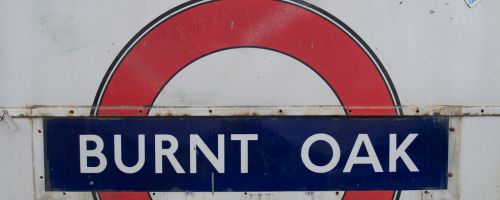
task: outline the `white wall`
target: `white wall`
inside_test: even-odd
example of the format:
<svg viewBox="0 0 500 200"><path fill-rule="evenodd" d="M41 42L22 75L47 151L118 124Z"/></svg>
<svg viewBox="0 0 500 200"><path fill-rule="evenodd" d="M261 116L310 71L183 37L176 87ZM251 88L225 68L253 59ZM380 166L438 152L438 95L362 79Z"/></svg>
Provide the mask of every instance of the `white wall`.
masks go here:
<svg viewBox="0 0 500 200"><path fill-rule="evenodd" d="M310 2L324 9L342 20L366 41L383 63L393 81L403 105L464 105L479 106L483 105L500 106L500 62L497 55L500 50L500 1L483 0L470 9L463 0L437 1L433 0L413 1L404 0L376 1L357 0L345 1L315 0ZM135 33L157 16L183 2L178 0L158 1L98 1L52 0L48 1L2 0L0 4L0 81L0 107L9 108L36 105L87 106L91 105L103 76L114 58ZM323 104L338 105L338 101L321 80L299 63L286 57L262 50L239 49L211 55L195 63L180 74L167 87L170 93L161 93L154 105L319 105ZM463 117L458 121L459 143L459 153L451 155L460 159L459 174L453 178L459 183L459 190L448 192L431 191L429 195L420 191L403 193L402 199L452 199L458 195L463 199L500 199L500 132L500 117ZM40 119L18 118L18 132L12 132L4 123L0 124L0 199L90 199L90 193L42 194L43 151L42 138L37 132L40 127ZM251 197L236 193L213 197L209 194L157 193L154 199L193 198L257 199L259 194ZM268 198L274 199L339 199L333 193L275 193ZM202 66L216 66L209 69ZM244 82L257 82L250 85ZM258 66L251 69L246 66Z"/></svg>

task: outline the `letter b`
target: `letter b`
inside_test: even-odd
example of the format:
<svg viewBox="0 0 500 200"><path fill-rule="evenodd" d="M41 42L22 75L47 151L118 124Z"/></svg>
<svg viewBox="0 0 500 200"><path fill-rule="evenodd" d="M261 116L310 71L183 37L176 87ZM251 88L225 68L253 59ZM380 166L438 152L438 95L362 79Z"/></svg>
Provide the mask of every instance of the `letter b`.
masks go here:
<svg viewBox="0 0 500 200"><path fill-rule="evenodd" d="M102 139L102 138L97 135L80 135L79 139L80 147L80 173L98 173L103 172L107 165L107 162L106 158L102 152L104 148L104 143ZM94 157L98 159L99 160L99 164L97 166L93 167L88 166L88 157ZM96 148L92 150L88 150L87 144L90 140L96 144Z"/></svg>

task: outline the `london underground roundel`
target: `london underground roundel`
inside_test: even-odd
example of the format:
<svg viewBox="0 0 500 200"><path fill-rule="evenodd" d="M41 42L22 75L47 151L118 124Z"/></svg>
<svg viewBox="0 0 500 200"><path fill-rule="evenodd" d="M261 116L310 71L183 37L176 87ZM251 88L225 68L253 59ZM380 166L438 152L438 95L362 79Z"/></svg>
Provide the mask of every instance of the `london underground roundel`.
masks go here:
<svg viewBox="0 0 500 200"><path fill-rule="evenodd" d="M373 115L402 115L401 111L393 108L399 105L398 97L389 77L381 63L371 49L345 24L327 12L313 5L303 1L269 0L216 0L212 1L189 1L163 14L151 22L136 34L114 60L103 80L95 98L92 116L147 116L151 107L166 84L180 71L195 61L208 55L230 49L241 48L258 48L277 52L296 59L315 72L327 83L338 98L348 116ZM347 191L342 198L346 200L359 199L379 199L388 200L398 198L399 193L395 191ZM94 198L103 200L128 199L146 200L151 198L148 192L94 192ZM113 106L121 106L121 109L113 109ZM366 110L366 106L373 107Z"/></svg>

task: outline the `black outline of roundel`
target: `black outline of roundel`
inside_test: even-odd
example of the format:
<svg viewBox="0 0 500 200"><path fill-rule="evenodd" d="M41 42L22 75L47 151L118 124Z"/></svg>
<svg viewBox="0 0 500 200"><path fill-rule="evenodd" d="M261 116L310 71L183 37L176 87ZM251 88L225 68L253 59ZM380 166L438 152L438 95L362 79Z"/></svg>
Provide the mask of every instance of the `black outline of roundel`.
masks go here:
<svg viewBox="0 0 500 200"><path fill-rule="evenodd" d="M369 46L353 30L340 20L331 14L320 8L310 3L300 0L291 0L287 1L283 0L274 0L281 2L304 8L324 19L330 22L335 26L344 31L365 53L370 59L375 66L377 66L377 70L384 81L385 86L391 94L393 103L398 108L395 108L397 115L403 115L401 104L394 85L384 66ZM195 0L193 1L189 1L175 7L164 13L149 23L138 32L133 37L118 54L115 58L105 74L100 84L92 105L91 116L96 116L99 104L106 89L107 84L110 78L114 75L114 71L121 62L121 58L126 57L130 49L134 47L136 43L140 39L156 26L163 23L159 21L165 21L177 14L177 13L171 16L168 16L180 10L182 12L195 7L208 3L219 1L219 0L206 1L202 0Z"/></svg>
<svg viewBox="0 0 500 200"><path fill-rule="evenodd" d="M391 99L395 107L396 115L402 116L403 112L397 92L393 83L387 71L379 59L365 41L343 22L328 12L308 2L301 0L272 0L285 3L305 9L328 21L332 24L337 27L350 37L365 53L376 67L379 74L384 81L384 83L392 98ZM154 19L145 26L130 39L115 58L105 74L100 84L92 105L90 116L97 116L97 112L108 82L114 74L116 68L120 65L122 58L126 57L129 52L135 45L135 44L157 26L172 17L178 14L176 12L180 11L180 13L195 7L209 3L220 1L221 0L193 0L181 4L167 11ZM395 200L399 199L401 191L396 190L394 193ZM224 50L224 49L205 54L207 55ZM284 52L276 52L291 56ZM296 58L295 58L299 61L304 63ZM331 88L334 93L333 88Z"/></svg>

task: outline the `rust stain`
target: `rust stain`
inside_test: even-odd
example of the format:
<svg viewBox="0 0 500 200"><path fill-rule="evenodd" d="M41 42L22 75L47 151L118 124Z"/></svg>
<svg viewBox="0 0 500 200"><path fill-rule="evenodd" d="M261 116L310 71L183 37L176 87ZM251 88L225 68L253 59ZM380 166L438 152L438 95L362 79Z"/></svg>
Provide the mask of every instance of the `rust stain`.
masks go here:
<svg viewBox="0 0 500 200"><path fill-rule="evenodd" d="M336 105L325 105L323 106L266 106L262 107L254 106L240 106L196 107L166 107L144 106L113 106L99 107L100 110L119 109L134 110L140 114L144 114L148 110L153 108L158 109L156 116L190 116L194 115L201 116L255 116L268 115L272 116L277 115L314 115L345 116L344 110L349 113L355 111L355 109L391 109L402 108L406 116L441 116L458 117L462 116L467 117L472 116L476 117L491 116L500 116L500 106L470 106L448 105L421 106L409 105L394 107L376 107L356 106L344 107ZM50 105L32 105L24 107L0 107L0 109L8 110L14 118L26 118L56 116L80 116L82 117L89 116L92 106L72 106Z"/></svg>

